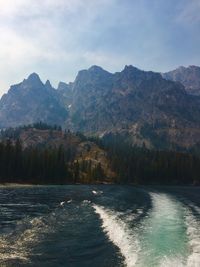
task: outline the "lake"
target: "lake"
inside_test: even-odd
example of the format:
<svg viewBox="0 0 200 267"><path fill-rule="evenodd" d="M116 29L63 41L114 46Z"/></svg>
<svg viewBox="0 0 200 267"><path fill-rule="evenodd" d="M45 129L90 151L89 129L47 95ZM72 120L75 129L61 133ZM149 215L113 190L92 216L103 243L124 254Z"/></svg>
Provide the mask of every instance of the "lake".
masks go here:
<svg viewBox="0 0 200 267"><path fill-rule="evenodd" d="M140 187L113 185L63 185L61 186L18 186L0 187L0 266L14 266L83 267L112 267L125 266L130 267L134 266L145 267L167 266L171 267L175 266L200 267L200 187Z"/></svg>

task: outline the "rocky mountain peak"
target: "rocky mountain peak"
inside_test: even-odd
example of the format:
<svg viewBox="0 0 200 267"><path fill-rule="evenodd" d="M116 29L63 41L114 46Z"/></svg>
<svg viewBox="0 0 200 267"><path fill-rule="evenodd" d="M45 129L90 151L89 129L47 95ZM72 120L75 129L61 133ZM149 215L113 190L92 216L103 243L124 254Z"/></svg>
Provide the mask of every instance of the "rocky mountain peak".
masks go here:
<svg viewBox="0 0 200 267"><path fill-rule="evenodd" d="M122 71L121 73L130 76L128 77L143 78L148 78L146 79L153 78L161 78L161 75L159 73L151 71L145 71L138 69L138 68L131 65L126 65Z"/></svg>
<svg viewBox="0 0 200 267"><path fill-rule="evenodd" d="M61 91L69 89L69 85L67 83L63 82L59 82L57 90Z"/></svg>
<svg viewBox="0 0 200 267"><path fill-rule="evenodd" d="M38 88L36 89L43 87L44 85L41 80L38 74L37 73L33 73L29 75L27 79L24 79L22 83L21 84L21 89L22 87L24 91L25 89L27 90Z"/></svg>
<svg viewBox="0 0 200 267"><path fill-rule="evenodd" d="M37 73L33 73L29 75L26 81L28 81L32 83L37 83L35 82L39 83L42 83L40 78L38 74Z"/></svg>
<svg viewBox="0 0 200 267"><path fill-rule="evenodd" d="M33 123L39 121L43 121L47 123L56 124L56 123L61 124L63 120L67 116L67 112L60 102L58 98L57 92L52 87L49 81L43 84L38 74L33 73L27 77L24 81L20 83L13 86L9 89L8 93L3 96L0 102L0 127L14 126Z"/></svg>
<svg viewBox="0 0 200 267"><path fill-rule="evenodd" d="M48 80L44 85L36 73L32 74L21 83L12 87L7 94L3 96L0 102L0 128L36 122L42 119L45 122L52 124L59 124L67 128L76 131L82 131L88 134L100 135L107 132L118 132L130 137L134 144L142 143L144 139L154 145L157 140L163 143L162 139L169 140L174 143L183 146L188 144L191 146L196 143L200 143L200 98L192 96L186 93L183 86L179 83L171 81L159 73L141 70L131 65L127 65L121 72L110 73L98 66L94 65L88 69L80 71L77 76L75 82L67 84L63 82L59 82L58 90L49 90L46 88L53 88ZM186 67L180 67L178 72L182 74L177 76L188 84L192 81L198 86L199 68L195 66Z"/></svg>
<svg viewBox="0 0 200 267"><path fill-rule="evenodd" d="M120 87L126 90L127 89L131 89L131 90L141 85L142 83L147 82L149 83L150 80L158 81L162 80L162 76L158 73L150 71L144 71L137 68L131 65L126 65L124 69L120 72L115 73L114 78L114 84L117 89L120 85Z"/></svg>
<svg viewBox="0 0 200 267"><path fill-rule="evenodd" d="M136 67L135 67L132 65L125 65L124 69L123 70L124 72L128 72L132 71L130 72L135 71L142 71L140 70Z"/></svg>
<svg viewBox="0 0 200 267"><path fill-rule="evenodd" d="M47 80L45 84L45 87L48 89L53 89L53 88L49 80Z"/></svg>
<svg viewBox="0 0 200 267"><path fill-rule="evenodd" d="M95 73L100 72L108 72L106 71L101 67L96 65L91 66L88 70L88 71Z"/></svg>
<svg viewBox="0 0 200 267"><path fill-rule="evenodd" d="M195 65L189 65L189 68L192 69L199 69L200 67L199 67Z"/></svg>
<svg viewBox="0 0 200 267"><path fill-rule="evenodd" d="M164 78L169 80L181 82L185 87L186 91L190 94L196 95L200 95L200 67L193 65L188 66L190 67L185 67L181 66L176 69L162 74Z"/></svg>
<svg viewBox="0 0 200 267"><path fill-rule="evenodd" d="M103 87L100 85L104 84L104 85L111 82L111 81L113 74L110 73L98 66L95 65L86 70L82 70L78 72L78 74L75 80L74 86L76 89L77 85L80 85L81 88L86 87L87 87L88 84L92 84L94 87L95 85L97 90L99 86L100 87Z"/></svg>
<svg viewBox="0 0 200 267"><path fill-rule="evenodd" d="M126 78L137 77L138 75L140 76L143 72L143 71L131 65L126 65L122 71L121 73L122 75L128 77Z"/></svg>
<svg viewBox="0 0 200 267"><path fill-rule="evenodd" d="M185 70L187 68L184 66L179 66L177 69L181 70Z"/></svg>

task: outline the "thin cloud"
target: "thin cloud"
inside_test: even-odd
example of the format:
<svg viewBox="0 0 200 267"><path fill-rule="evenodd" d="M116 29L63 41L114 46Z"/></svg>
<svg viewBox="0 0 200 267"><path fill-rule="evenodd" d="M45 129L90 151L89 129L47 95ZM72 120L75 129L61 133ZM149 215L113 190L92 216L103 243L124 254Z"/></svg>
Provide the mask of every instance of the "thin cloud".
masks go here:
<svg viewBox="0 0 200 267"><path fill-rule="evenodd" d="M177 20L178 22L191 25L198 24L200 23L200 1L198 0L191 0L187 1L183 1L179 8L179 13L177 16Z"/></svg>

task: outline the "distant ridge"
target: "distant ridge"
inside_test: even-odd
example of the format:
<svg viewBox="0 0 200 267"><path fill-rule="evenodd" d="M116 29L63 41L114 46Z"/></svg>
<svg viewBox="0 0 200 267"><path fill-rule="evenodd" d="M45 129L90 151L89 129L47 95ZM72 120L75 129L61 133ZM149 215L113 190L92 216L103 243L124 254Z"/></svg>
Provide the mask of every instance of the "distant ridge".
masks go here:
<svg viewBox="0 0 200 267"><path fill-rule="evenodd" d="M48 123L55 124L53 123L61 124L67 115L67 111L60 104L57 92L51 85L49 81L43 84L38 74L33 73L27 77L29 78L23 80L21 83L11 86L8 93L3 95L0 101L0 127L7 127L12 126L14 127L19 125L28 124L39 121L43 121Z"/></svg>
<svg viewBox="0 0 200 267"><path fill-rule="evenodd" d="M200 95L200 67L192 65L188 67L181 66L178 68L172 71L165 73L163 73L163 77L170 80L175 81L181 82L185 87L188 93L195 95Z"/></svg>
<svg viewBox="0 0 200 267"><path fill-rule="evenodd" d="M91 135L118 135L134 145L161 148L170 148L179 147L190 148L199 143L200 143L200 98L194 94L198 95L198 72L200 68L195 66L191 66L187 68L183 67L178 68L172 76L173 71L168 73L162 74L155 72L141 70L131 65L125 67L121 72L111 73L98 66L94 65L88 69L79 71L74 82L68 84L60 82L57 89L53 88L48 79L44 85L38 74L33 73L26 79L22 82L11 87L7 94L3 95L0 101L0 127L2 128L33 123L39 121L51 124L57 124L61 125L65 128L75 131L81 131L86 134ZM187 82L181 82L177 73L183 74L187 77L186 73L191 73L190 77L185 80L190 81L190 87L185 87ZM193 83L193 76L196 80ZM192 86L194 83L196 87Z"/></svg>

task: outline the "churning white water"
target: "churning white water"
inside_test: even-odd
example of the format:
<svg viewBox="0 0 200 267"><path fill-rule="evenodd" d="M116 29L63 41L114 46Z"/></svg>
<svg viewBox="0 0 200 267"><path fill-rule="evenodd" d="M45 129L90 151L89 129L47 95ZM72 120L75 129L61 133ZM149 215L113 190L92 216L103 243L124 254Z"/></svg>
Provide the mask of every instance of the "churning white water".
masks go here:
<svg viewBox="0 0 200 267"><path fill-rule="evenodd" d="M125 263L128 267L133 267L137 261L137 257L139 249L139 245L137 239L134 234L134 232L130 229L126 223L119 218L117 213L111 210L109 210L97 205L93 205L95 212L99 215L102 220L102 225L103 229L108 236L110 240L111 241L118 247L121 253L125 260L124 259Z"/></svg>
<svg viewBox="0 0 200 267"><path fill-rule="evenodd" d="M185 266L188 250L187 242L188 243L186 230L187 230L184 218L184 209L181 203L175 200L166 194L151 193L152 205L152 209L150 210L148 219L144 220L141 224L139 231L140 232L139 236L141 248L141 250L137 264L137 266L162 266L177 267Z"/></svg>
<svg viewBox="0 0 200 267"><path fill-rule="evenodd" d="M200 265L200 223L194 216L191 211L187 210L186 213L187 235L188 233L189 240L190 254L187 261L187 267L199 267Z"/></svg>
<svg viewBox="0 0 200 267"><path fill-rule="evenodd" d="M22 188L1 189L0 200L0 266L4 267L15 266L46 266L51 265L55 267L67 266L126 267L200 267L200 188L161 188L162 192L155 191L151 192L131 186L110 186L56 186L34 187L26 189ZM65 199L64 205L59 204Z"/></svg>
<svg viewBox="0 0 200 267"><path fill-rule="evenodd" d="M118 212L97 205L93 205L95 211L100 217L102 221L102 226L103 230L114 245L118 247L121 254L124 258L124 265L128 267L154 267L158 266L165 267L200 267L200 224L194 216L188 207L184 206L181 202L167 194L159 193L150 193L152 201L152 208L146 215L137 227L131 227L127 220L121 216L118 216Z"/></svg>

